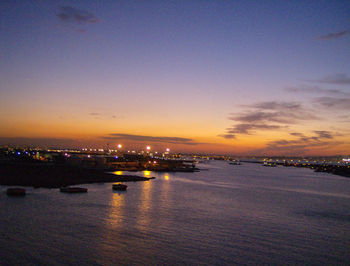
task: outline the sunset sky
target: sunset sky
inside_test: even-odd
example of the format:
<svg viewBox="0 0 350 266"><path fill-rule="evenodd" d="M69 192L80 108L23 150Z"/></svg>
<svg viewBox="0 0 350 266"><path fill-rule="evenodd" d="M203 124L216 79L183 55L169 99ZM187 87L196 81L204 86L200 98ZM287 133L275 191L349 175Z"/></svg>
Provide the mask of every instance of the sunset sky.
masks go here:
<svg viewBox="0 0 350 266"><path fill-rule="evenodd" d="M244 155L329 155L350 154L350 1L204 1L8 1L0 2L0 145L32 145L66 147L112 147L121 142L126 149L136 149L151 145L153 149L161 150L168 147L175 152L197 152Z"/></svg>

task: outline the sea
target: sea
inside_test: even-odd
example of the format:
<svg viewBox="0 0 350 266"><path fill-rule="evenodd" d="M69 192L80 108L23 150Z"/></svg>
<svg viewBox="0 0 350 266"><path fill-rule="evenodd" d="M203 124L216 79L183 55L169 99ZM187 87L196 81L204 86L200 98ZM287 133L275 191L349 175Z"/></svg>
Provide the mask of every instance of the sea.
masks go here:
<svg viewBox="0 0 350 266"><path fill-rule="evenodd" d="M282 167L264 167L260 164L246 163L239 165L230 165L225 161L210 161L198 164L201 171L193 173L138 172L134 174L157 178L143 182L128 182L127 192L112 191L112 183L90 184L80 186L88 188L88 193L78 194L60 193L58 189L28 188L26 197L8 197L5 192L8 187L0 185L0 265L350 265L350 179L326 173L316 173L306 168ZM115 172L115 174L129 174L126 172Z"/></svg>

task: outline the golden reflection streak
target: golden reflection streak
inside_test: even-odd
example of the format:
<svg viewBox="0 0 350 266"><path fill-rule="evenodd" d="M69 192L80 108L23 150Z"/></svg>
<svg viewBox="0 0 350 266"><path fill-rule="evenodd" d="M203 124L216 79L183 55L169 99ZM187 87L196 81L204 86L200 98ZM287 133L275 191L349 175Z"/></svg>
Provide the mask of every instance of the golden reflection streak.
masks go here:
<svg viewBox="0 0 350 266"><path fill-rule="evenodd" d="M166 180L162 182L161 191L160 204L161 202L160 210L165 210L168 208L164 205L166 205L170 199L169 190L170 183L169 180L169 175L167 172L164 176L164 180Z"/></svg>
<svg viewBox="0 0 350 266"><path fill-rule="evenodd" d="M138 224L136 225L139 230L143 230L145 227L150 226L150 222L151 218L150 215L151 197L152 185L152 181L143 181L141 190L140 199L138 206L139 206L139 212L138 217L136 223ZM151 171L143 171L145 176L148 177L151 175Z"/></svg>
<svg viewBox="0 0 350 266"><path fill-rule="evenodd" d="M107 221L107 226L111 229L116 229L123 226L123 219L122 219L124 211L124 201L125 201L124 197L126 192L114 192L113 190L112 195L109 206L110 205L111 206L109 210Z"/></svg>
<svg viewBox="0 0 350 266"><path fill-rule="evenodd" d="M125 226L125 221L124 223L123 219L125 208L125 192L120 192L110 191L109 206L108 212L106 214L105 222L101 234L101 238L104 241L98 241L98 246L96 250L99 254L99 257L110 256L111 248L107 243L112 243L115 241L113 231L123 231ZM112 185L107 188L112 190ZM103 259L100 261L104 261Z"/></svg>
<svg viewBox="0 0 350 266"><path fill-rule="evenodd" d="M146 171L143 171L144 176L146 177L150 177L151 173L151 171L150 171L144 170Z"/></svg>
<svg viewBox="0 0 350 266"><path fill-rule="evenodd" d="M169 214L169 208L172 204L172 197L173 195L170 190L171 184L170 179L170 175L167 173L165 173L161 181L160 186L161 184L159 196L157 201L158 207L159 216L162 217L167 217ZM157 225L165 230L169 225L169 219L163 219L160 221L156 221Z"/></svg>

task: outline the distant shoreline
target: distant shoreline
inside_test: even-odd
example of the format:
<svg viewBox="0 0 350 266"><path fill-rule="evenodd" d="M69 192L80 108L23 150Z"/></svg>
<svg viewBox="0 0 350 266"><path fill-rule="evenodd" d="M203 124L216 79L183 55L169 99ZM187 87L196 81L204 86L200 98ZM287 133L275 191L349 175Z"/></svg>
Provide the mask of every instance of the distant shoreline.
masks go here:
<svg viewBox="0 0 350 266"><path fill-rule="evenodd" d="M314 170L314 172L322 172L336 175L344 177L350 178L350 166L348 165L331 165L323 164L325 165L313 164L293 163L276 163L276 165L287 167L304 168L308 168ZM260 162L245 162L248 163L258 163L263 164Z"/></svg>

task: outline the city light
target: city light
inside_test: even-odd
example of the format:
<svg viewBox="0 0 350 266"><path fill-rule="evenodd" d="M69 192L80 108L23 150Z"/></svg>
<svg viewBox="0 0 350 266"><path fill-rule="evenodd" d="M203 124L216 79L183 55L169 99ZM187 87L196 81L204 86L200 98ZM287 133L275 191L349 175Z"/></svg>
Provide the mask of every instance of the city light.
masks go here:
<svg viewBox="0 0 350 266"><path fill-rule="evenodd" d="M152 147L148 146L145 148L149 151L151 148Z"/></svg>
<svg viewBox="0 0 350 266"><path fill-rule="evenodd" d="M122 148L122 146L123 145L119 144L117 145L118 149Z"/></svg>
<svg viewBox="0 0 350 266"><path fill-rule="evenodd" d="M166 148L166 152L170 152L170 149L168 148Z"/></svg>

